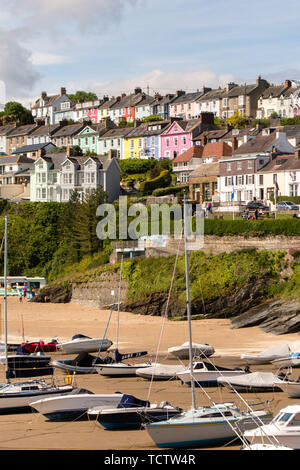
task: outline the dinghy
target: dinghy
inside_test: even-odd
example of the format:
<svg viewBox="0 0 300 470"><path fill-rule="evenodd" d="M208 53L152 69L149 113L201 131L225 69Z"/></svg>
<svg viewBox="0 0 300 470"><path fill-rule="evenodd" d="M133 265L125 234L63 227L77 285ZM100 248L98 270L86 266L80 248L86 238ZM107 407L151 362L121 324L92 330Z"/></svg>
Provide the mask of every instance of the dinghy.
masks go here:
<svg viewBox="0 0 300 470"><path fill-rule="evenodd" d="M193 376L195 386L207 387L211 387L218 386L217 378L221 377L225 377L240 376L247 374L248 370L243 370L238 368L234 369L230 369L214 365L208 362L196 362L193 366L193 371L191 374L191 368L185 368L185 370L181 372L177 373L178 378L187 385L191 386L192 381L191 376Z"/></svg>
<svg viewBox="0 0 300 470"><path fill-rule="evenodd" d="M161 364L157 364L151 366L147 368L140 368L136 370L136 375L145 379L150 380L173 380L178 379L177 374L184 371L186 367L182 365L173 365Z"/></svg>
<svg viewBox="0 0 300 470"><path fill-rule="evenodd" d="M73 336L71 341L57 344L57 349L67 354L77 354L81 352L86 352L91 353L89 352L106 351L113 343L109 339L105 338L91 338L82 334L78 334Z"/></svg>
<svg viewBox="0 0 300 470"><path fill-rule="evenodd" d="M269 349L266 350L260 353L254 354L243 354L239 357L244 361L249 364L253 364L257 365L262 364L266 364L270 363L275 360L285 358L290 355L291 352L289 347L287 344L285 345Z"/></svg>
<svg viewBox="0 0 300 470"><path fill-rule="evenodd" d="M240 376L226 377L221 376L217 378L218 384L223 386L229 389L234 390L238 392L244 392L248 393L255 392L281 392L282 390L279 386L283 381L278 378L279 377L272 373L266 372L255 372Z"/></svg>
<svg viewBox="0 0 300 470"><path fill-rule="evenodd" d="M63 370L65 373L70 374L76 373L77 374L88 374L97 373L96 366L100 364L106 364L113 363L114 359L110 356L101 357L97 357L89 354L84 351L77 356L73 359L67 359L55 360L52 362L52 366L57 369Z"/></svg>
<svg viewBox="0 0 300 470"><path fill-rule="evenodd" d="M102 408L107 408L116 407L122 399L123 394L118 392L113 394L95 394L92 392L82 389L66 396L54 398L49 398L33 401L30 404L31 407L46 417L49 421L67 421L72 420L87 419L87 410L92 407L99 406Z"/></svg>
<svg viewBox="0 0 300 470"><path fill-rule="evenodd" d="M160 405L156 404L152 404L148 401L141 400L131 395L124 395L118 406L116 408L108 409L103 409L100 407L95 407L88 410L88 416L95 419L106 429L110 430L141 429L143 423L150 422L156 422L170 418L179 414L182 410L179 408L175 408L167 402L162 402Z"/></svg>
<svg viewBox="0 0 300 470"><path fill-rule="evenodd" d="M207 344L202 344L192 343L192 351L193 357L208 357L212 355L215 351L213 347ZM172 347L168 349L168 353L174 356L179 359L183 360L189 358L189 342L186 342L179 346Z"/></svg>
<svg viewBox="0 0 300 470"><path fill-rule="evenodd" d="M244 436L251 445L256 444L271 444L278 445L294 449L300 449L300 405L290 405L280 410L280 411L269 424L257 427L251 430L247 430L244 434Z"/></svg>

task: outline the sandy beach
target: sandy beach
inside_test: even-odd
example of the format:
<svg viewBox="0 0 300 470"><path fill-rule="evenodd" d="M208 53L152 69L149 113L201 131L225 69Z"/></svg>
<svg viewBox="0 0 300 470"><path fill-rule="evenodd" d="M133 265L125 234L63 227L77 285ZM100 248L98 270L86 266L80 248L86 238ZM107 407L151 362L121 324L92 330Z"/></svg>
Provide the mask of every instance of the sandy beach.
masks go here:
<svg viewBox="0 0 300 470"><path fill-rule="evenodd" d="M52 423L37 413L29 413L0 416L0 449L47 450L157 450L146 431L106 431L93 421L84 421ZM23 338L30 341L42 339L46 342L54 338L60 341L70 340L73 335L79 333L94 337L102 337L106 327L110 312L91 307L74 304L43 304L26 302L20 303L18 299L11 296L8 300L8 342L21 342ZM217 365L240 367L244 365L239 358L240 354L247 352L258 352L277 345L289 344L292 351L300 351L300 336L296 334L277 336L265 333L257 327L233 330L229 319L213 320L197 320L192 322L193 342L212 344L216 351L211 360ZM188 338L188 328L186 322L164 320L160 317L149 317L120 312L120 333L119 349L122 353L146 350L153 360L157 357L160 362L176 364L177 360L167 355L167 348L185 343ZM77 385L97 393L113 393L117 391L132 394L142 399L148 399L152 402L160 402L166 400L185 409L189 409L191 405L191 395L190 388L183 385L179 381L157 382L151 383L141 378L108 378L95 374L77 376ZM249 402L267 401L274 414L287 403L297 403L297 399L290 399L282 392L255 394L243 394L243 398ZM233 401L239 404L239 396L222 388L210 388L209 393L210 399L202 391L197 391L197 405L211 404L211 399L215 402ZM106 336L114 342L116 338L117 313L113 312ZM275 367L271 366L252 366L251 370L269 371L276 372ZM4 303L1 297L1 335L3 341L3 331ZM240 448L240 442L230 446L231 450ZM4 382L4 367L1 365L1 382ZM54 352L53 358L66 357ZM55 375L62 377L56 370Z"/></svg>

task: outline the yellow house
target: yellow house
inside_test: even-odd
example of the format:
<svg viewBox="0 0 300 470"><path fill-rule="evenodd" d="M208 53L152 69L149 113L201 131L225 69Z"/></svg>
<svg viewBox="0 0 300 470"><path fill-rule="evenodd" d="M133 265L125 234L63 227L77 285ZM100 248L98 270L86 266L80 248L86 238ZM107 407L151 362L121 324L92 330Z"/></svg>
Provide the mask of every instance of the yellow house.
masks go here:
<svg viewBox="0 0 300 470"><path fill-rule="evenodd" d="M144 155L146 144L143 137L136 137L130 133L129 135L124 138L124 158L140 158L144 156Z"/></svg>

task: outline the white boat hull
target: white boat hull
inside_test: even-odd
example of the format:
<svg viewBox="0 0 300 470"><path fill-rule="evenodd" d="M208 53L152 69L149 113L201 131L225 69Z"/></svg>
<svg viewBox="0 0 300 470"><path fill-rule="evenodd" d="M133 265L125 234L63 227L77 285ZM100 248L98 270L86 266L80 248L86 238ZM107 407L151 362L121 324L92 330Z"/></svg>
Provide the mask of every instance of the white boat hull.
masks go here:
<svg viewBox="0 0 300 470"><path fill-rule="evenodd" d="M186 368L185 366L177 365L176 366L172 365L163 365L157 364L157 366L153 366L148 368L143 369L139 369L136 371L136 375L145 379L152 380L167 380L178 379L177 374L184 371Z"/></svg>
<svg viewBox="0 0 300 470"><path fill-rule="evenodd" d="M186 419L185 412L182 417L177 417L161 423L151 423L144 426L157 447L161 448L194 447L213 446L222 443L227 443L238 436L232 427L238 426L241 430L250 429L256 426L255 421L250 417L246 420L239 420L235 418L228 418L226 421L219 418L208 420L198 420L195 418Z"/></svg>
<svg viewBox="0 0 300 470"><path fill-rule="evenodd" d="M192 346L192 353L193 357L208 357L212 355L215 351L213 347L208 345L202 344L193 343ZM173 355L174 356L179 359L189 359L189 343L187 342L180 346L176 346L168 349L168 353Z"/></svg>
<svg viewBox="0 0 300 470"><path fill-rule="evenodd" d="M115 363L117 364L99 365L95 365L94 367L99 375L113 377L132 376L136 376L136 371L140 369L144 370L148 368L152 365L146 363L142 364L138 364L134 365L122 363Z"/></svg>
<svg viewBox="0 0 300 470"><path fill-rule="evenodd" d="M81 417L86 417L86 413L89 408L98 406L105 409L108 408L117 407L123 395L118 393L112 394L90 394L86 393L86 394L71 395L63 397L59 397L56 399L49 398L44 400L34 401L31 402L30 406L50 420L60 420L77 419Z"/></svg>
<svg viewBox="0 0 300 470"><path fill-rule="evenodd" d="M85 339L79 338L65 343L60 343L57 345L57 349L62 351L68 354L77 354L83 352L95 352L99 351L100 346L102 351L106 351L113 343L108 339L99 338Z"/></svg>
<svg viewBox="0 0 300 470"><path fill-rule="evenodd" d="M4 393L0 394L0 414L18 413L23 412L27 412L31 410L30 405L32 401L41 400L39 399L58 397L66 395L72 392L73 388L72 386L62 386L55 390L51 391L43 391L15 393L5 394Z"/></svg>
<svg viewBox="0 0 300 470"><path fill-rule="evenodd" d="M244 436L251 445L256 444L272 444L278 446L278 445L291 448L295 450L300 449L300 432L299 427L297 430L289 429L282 429L271 422L269 425L261 426L258 428L245 432Z"/></svg>
<svg viewBox="0 0 300 470"><path fill-rule="evenodd" d="M218 370L210 371L199 371L195 370L193 373L194 380L195 382L195 386L209 387L212 386L218 386L217 378L222 377L230 377L237 376L245 374L245 372L241 370L223 371L216 371ZM189 370L185 371L177 374L177 375L181 381L190 386L191 386L191 375Z"/></svg>
<svg viewBox="0 0 300 470"><path fill-rule="evenodd" d="M284 392L287 393L288 396L294 398L299 398L300 396L300 382L279 382L275 384Z"/></svg>

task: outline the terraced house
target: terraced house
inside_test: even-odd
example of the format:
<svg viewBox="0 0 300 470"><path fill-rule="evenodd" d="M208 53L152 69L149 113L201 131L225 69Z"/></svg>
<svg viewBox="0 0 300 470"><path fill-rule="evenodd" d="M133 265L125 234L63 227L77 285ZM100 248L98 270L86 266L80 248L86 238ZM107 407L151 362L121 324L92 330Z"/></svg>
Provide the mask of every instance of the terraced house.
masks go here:
<svg viewBox="0 0 300 470"><path fill-rule="evenodd" d="M81 124L77 124L67 125L62 127L52 135L52 143L53 143L58 147L66 147L75 145L74 143L74 139L81 130L85 127L86 127L87 123L79 123Z"/></svg>
<svg viewBox="0 0 300 470"><path fill-rule="evenodd" d="M38 128L41 123L37 123L39 124L18 125L11 131L6 136L6 151L9 156L19 148L23 146L28 145L28 138L32 132L33 132Z"/></svg>
<svg viewBox="0 0 300 470"><path fill-rule="evenodd" d="M155 115L160 117L164 120L166 120L170 118L170 105L175 98L175 94L168 94L164 96L160 95L161 94L156 93L154 97L154 99L150 105L150 115Z"/></svg>
<svg viewBox="0 0 300 470"><path fill-rule="evenodd" d="M238 113L242 116L252 117L255 118L257 113L258 101L263 92L269 87L268 83L259 76L257 79L255 84L249 84L239 85L232 83L227 84L226 90L222 96L220 111L220 116L225 119L232 116L236 113Z"/></svg>
<svg viewBox="0 0 300 470"><path fill-rule="evenodd" d="M7 153L7 137L11 131L13 131L16 127L16 125L14 124L10 124L12 125L0 126L0 155L6 155Z"/></svg>
<svg viewBox="0 0 300 470"><path fill-rule="evenodd" d="M179 117L185 120L195 119L193 118L199 117L199 112L196 111L196 105L197 101L206 91L210 91L210 88L203 88L203 91L198 91L194 93L177 92L178 95L176 99L174 99L170 105L170 117Z"/></svg>
<svg viewBox="0 0 300 470"><path fill-rule="evenodd" d="M87 125L75 136L73 141L75 146L76 145L80 146L84 154L88 151L93 153L98 154L98 139L108 131L109 129L118 127L108 118L100 124L91 125Z"/></svg>
<svg viewBox="0 0 300 470"><path fill-rule="evenodd" d="M51 124L55 124L55 113L65 107L65 109L69 109L73 104L67 95L66 88L62 87L59 94L53 95L48 96L44 90L41 94L40 97L32 107L31 109L33 117L36 121L40 120L44 120Z"/></svg>
<svg viewBox="0 0 300 470"><path fill-rule="evenodd" d="M111 151L117 159L125 159L125 138L132 130L132 128L120 128L116 127L118 128L108 130L107 132L98 139L98 152L97 150L98 155L108 155Z"/></svg>
<svg viewBox="0 0 300 470"><path fill-rule="evenodd" d="M164 121L156 121L147 123L143 123L137 127L133 128L124 138L124 158L154 158L158 159L162 157L161 148L161 136L165 129L170 126L171 120L166 120Z"/></svg>
<svg viewBox="0 0 300 470"><path fill-rule="evenodd" d="M109 202L113 202L120 195L120 179L121 171L116 159L103 158L99 157L77 157L64 153L46 155L39 158L34 164L34 169L31 173L31 182L30 201L50 202L52 201L61 202L65 202L69 200L70 196L74 190L78 191L82 198L88 192L101 186L109 195Z"/></svg>
<svg viewBox="0 0 300 470"><path fill-rule="evenodd" d="M294 117L293 95L297 88L292 86L292 82L290 80L286 80L282 85L278 86L271 86L265 90L259 98L257 114L257 118L260 119L268 118L272 116L277 117L275 116L286 118Z"/></svg>

